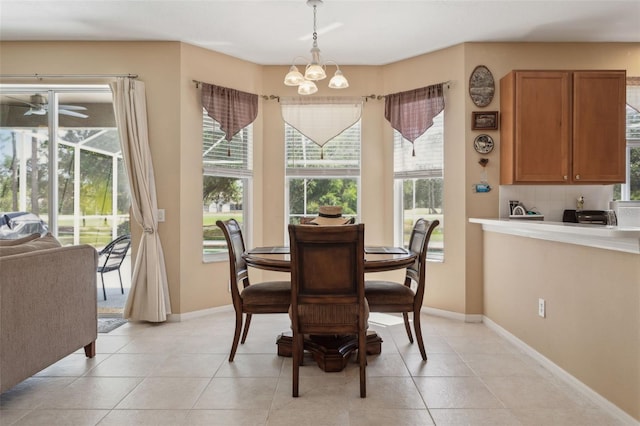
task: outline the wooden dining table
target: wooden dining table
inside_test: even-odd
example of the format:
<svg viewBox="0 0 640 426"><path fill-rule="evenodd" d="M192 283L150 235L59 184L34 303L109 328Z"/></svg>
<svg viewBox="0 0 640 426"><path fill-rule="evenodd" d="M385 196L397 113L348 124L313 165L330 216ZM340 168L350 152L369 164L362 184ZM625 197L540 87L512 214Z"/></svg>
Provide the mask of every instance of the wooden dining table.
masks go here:
<svg viewBox="0 0 640 426"><path fill-rule="evenodd" d="M353 352L358 348L356 336L318 336L311 335L305 336L304 349L312 354L319 367L326 372L333 372L342 371L346 366ZM365 273L379 272L404 269L415 262L418 255L402 247L374 246L365 246ZM281 246L268 246L266 247L257 247L244 253L243 257L249 266L264 270L283 272L291 272L291 267L289 247ZM279 356L292 357L292 331L286 331L279 335L276 342ZM368 330L367 335L367 355L381 354L381 345L383 341L374 330Z"/></svg>
<svg viewBox="0 0 640 426"><path fill-rule="evenodd" d="M415 262L417 255L404 247L373 246L365 246L365 273L380 272L405 268ZM265 247L257 247L244 253L243 257L248 265L260 269L283 272L290 272L291 267L289 253L289 247L283 246L269 246Z"/></svg>

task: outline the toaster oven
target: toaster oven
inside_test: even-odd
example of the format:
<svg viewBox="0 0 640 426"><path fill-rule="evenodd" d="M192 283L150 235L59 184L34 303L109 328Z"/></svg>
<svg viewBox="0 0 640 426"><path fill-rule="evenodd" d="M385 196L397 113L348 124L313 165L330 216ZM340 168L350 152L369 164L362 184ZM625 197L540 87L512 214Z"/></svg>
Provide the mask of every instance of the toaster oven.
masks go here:
<svg viewBox="0 0 640 426"><path fill-rule="evenodd" d="M607 211L603 210L565 210L563 216L563 222L567 222L598 225L616 225L615 216L612 217Z"/></svg>

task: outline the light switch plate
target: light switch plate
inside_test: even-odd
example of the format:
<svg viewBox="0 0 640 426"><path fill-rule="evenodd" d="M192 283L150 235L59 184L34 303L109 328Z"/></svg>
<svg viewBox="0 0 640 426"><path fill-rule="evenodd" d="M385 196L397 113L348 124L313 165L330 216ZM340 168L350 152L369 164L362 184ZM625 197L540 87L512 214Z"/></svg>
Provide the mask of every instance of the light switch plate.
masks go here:
<svg viewBox="0 0 640 426"><path fill-rule="evenodd" d="M546 316L546 303L544 299L540 298L539 300L538 307L538 315L543 318L547 317Z"/></svg>
<svg viewBox="0 0 640 426"><path fill-rule="evenodd" d="M158 222L165 222L165 209L159 209L157 210Z"/></svg>

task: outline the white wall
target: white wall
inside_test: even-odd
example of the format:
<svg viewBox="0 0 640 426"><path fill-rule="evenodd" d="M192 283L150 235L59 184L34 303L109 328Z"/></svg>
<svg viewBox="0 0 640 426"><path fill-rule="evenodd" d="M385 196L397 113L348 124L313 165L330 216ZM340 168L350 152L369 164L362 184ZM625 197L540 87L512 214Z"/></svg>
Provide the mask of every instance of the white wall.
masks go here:
<svg viewBox="0 0 640 426"><path fill-rule="evenodd" d="M564 209L576 209L576 202L579 197L584 196L584 210L605 210L609 208L609 203L613 198L613 185L500 185L499 218L505 218L509 217L509 200L516 200L520 202L529 210L533 210L543 214L545 221L562 221Z"/></svg>

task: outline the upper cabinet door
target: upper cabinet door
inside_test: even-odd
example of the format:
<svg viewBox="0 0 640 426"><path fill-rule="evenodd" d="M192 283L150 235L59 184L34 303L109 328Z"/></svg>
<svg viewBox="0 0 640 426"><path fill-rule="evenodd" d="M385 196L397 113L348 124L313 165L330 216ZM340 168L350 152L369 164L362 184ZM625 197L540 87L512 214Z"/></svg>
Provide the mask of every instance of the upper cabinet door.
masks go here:
<svg viewBox="0 0 640 426"><path fill-rule="evenodd" d="M625 181L626 160L625 119L626 87L626 73L622 71L575 71L573 75L573 169L572 179L576 183L616 183Z"/></svg>
<svg viewBox="0 0 640 426"><path fill-rule="evenodd" d="M571 184L606 184L624 182L626 168L625 113L626 91L626 71L513 71L501 79L501 141L501 184Z"/></svg>
<svg viewBox="0 0 640 426"><path fill-rule="evenodd" d="M501 184L524 183L566 183L569 179L570 171L571 105L570 72L560 71L513 71L501 80Z"/></svg>

